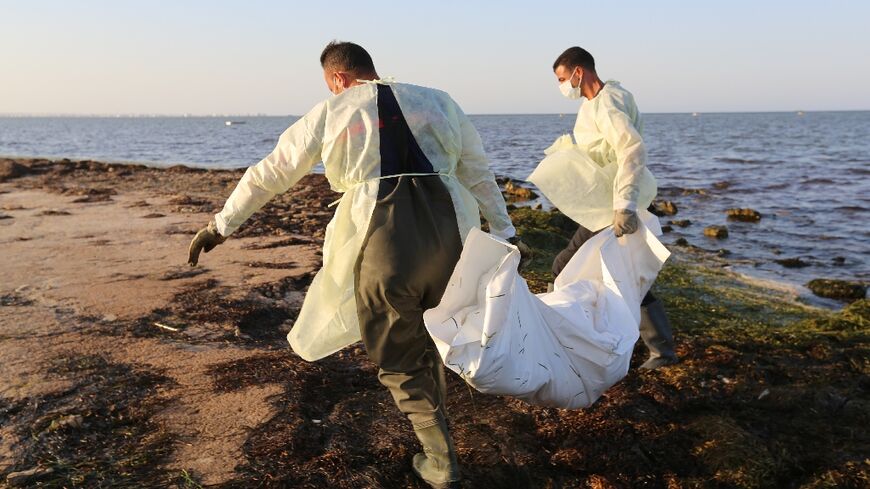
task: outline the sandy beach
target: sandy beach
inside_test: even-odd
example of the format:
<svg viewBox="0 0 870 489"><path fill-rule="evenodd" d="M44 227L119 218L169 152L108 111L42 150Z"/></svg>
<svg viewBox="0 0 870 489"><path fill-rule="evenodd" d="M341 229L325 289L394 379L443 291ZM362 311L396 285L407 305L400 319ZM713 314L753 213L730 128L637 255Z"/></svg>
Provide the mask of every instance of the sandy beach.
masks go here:
<svg viewBox="0 0 870 489"><path fill-rule="evenodd" d="M360 345L309 364L290 351L285 340L321 260L322 236L333 211L325 206L337 198L322 175L310 175L255 216L227 242L201 258L197 268L186 265L188 243L196 230L207 223L243 173L238 170L197 170L179 166L162 169L86 161L6 160L0 195L0 485L28 487L40 482L52 487L421 487L407 467L418 446ZM588 411L570 411L530 406L519 401L477 394L451 374L448 406L467 487L863 487L869 483L870 361L867 299L856 301L838 313L798 303L792 291L763 288L712 265L717 257L693 249L677 249L656 287L671 314L682 364L659 372L632 371ZM510 211L519 229L540 254L527 279L538 290L547 283L547 260L562 246L572 227L556 213L521 208ZM645 359L641 344L632 362L635 367Z"/></svg>

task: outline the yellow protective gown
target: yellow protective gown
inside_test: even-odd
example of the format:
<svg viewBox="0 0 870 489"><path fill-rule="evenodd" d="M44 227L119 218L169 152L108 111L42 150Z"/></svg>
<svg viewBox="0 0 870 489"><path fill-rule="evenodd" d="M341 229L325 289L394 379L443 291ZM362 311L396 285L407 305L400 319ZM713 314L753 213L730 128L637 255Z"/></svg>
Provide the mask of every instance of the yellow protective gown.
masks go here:
<svg viewBox="0 0 870 489"><path fill-rule="evenodd" d="M656 194L656 181L646 166L647 155L642 136L643 123L633 96L616 81L609 80L595 97L581 105L574 128L575 144L565 135L544 152L548 155L528 178L565 214L588 229L596 231L612 223L614 209L636 210L648 206Z"/></svg>
<svg viewBox="0 0 870 489"><path fill-rule="evenodd" d="M507 239L515 234L502 197L489 166L480 137L468 118L447 93L424 87L376 80L349 89L320 103L283 133L274 151L260 162L249 168L215 219L218 231L227 237L275 195L286 191L322 160L331 189L344 194L326 231L323 253L323 266L313 279L302 308L288 339L295 352L308 361L317 360L361 339L354 292L354 266L367 230L377 196L380 176L379 129L376 83L390 84L410 129L418 144L450 192L462 241L470 230L480 226L479 211L488 220L492 234Z"/></svg>

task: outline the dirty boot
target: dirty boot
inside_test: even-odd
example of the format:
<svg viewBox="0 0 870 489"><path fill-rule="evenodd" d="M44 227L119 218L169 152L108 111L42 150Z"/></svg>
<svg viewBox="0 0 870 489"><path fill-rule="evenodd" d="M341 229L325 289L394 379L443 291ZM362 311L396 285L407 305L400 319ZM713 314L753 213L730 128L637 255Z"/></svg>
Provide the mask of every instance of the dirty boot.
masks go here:
<svg viewBox="0 0 870 489"><path fill-rule="evenodd" d="M657 299L647 305L641 307L640 335L650 352L649 359L639 368L646 369L656 369L660 367L677 363L678 360L674 350L674 343L670 324L661 301Z"/></svg>
<svg viewBox="0 0 870 489"><path fill-rule="evenodd" d="M439 413L433 425L421 428L415 427L415 432L423 447L424 451L415 455L412 464L414 473L435 489L459 488L459 470L454 447L444 417Z"/></svg>

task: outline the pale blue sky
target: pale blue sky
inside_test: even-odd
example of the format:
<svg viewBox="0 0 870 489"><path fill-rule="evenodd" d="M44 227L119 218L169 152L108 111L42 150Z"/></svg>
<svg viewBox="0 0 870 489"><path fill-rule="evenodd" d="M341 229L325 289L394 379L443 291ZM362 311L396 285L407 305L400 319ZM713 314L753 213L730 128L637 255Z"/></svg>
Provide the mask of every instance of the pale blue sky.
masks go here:
<svg viewBox="0 0 870 489"><path fill-rule="evenodd" d="M825 2L742 0L724 2L630 1L433 1L168 1L0 1L0 113L133 113L184 114L238 113L301 114L328 95L317 59L324 45L333 38L358 42L369 50L381 75L446 90L470 113L567 113L576 111L577 103L561 97L550 68L554 58L567 47L580 44L595 55L601 77L618 79L634 93L643 112L681 112L870 109L870 2L829 0Z"/></svg>

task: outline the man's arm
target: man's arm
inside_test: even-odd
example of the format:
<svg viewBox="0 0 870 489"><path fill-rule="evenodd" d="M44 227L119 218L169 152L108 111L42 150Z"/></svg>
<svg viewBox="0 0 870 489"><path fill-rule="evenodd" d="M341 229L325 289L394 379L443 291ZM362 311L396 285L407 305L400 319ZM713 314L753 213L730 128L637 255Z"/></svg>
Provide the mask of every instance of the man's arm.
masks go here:
<svg viewBox="0 0 870 489"><path fill-rule="evenodd" d="M461 139L461 155L457 167L457 176L462 185L467 188L477 201L483 215L489 223L491 233L503 239L508 239L516 236L516 231L507 213L505 202L496 182L495 177L489 166L489 162L485 154L480 136L476 129L468 118L457 105L456 109L460 121Z"/></svg>
<svg viewBox="0 0 870 489"><path fill-rule="evenodd" d="M325 104L321 103L291 126L280 136L277 146L269 155L254 166L249 167L226 202L221 212L215 215L216 228L222 237L227 237L252 215L276 195L285 192L294 185L320 161L322 143L317 135L322 134L323 117L325 113Z"/></svg>
<svg viewBox="0 0 870 489"><path fill-rule="evenodd" d="M635 212L637 208L637 200L639 192L639 180L642 172L646 165L646 150L642 137L633 124L622 103L609 97L601 101L599 108L600 112L596 118L596 122L605 139L614 150L616 154L617 171L614 183L613 209L618 210L627 210Z"/></svg>
<svg viewBox="0 0 870 489"><path fill-rule="evenodd" d="M214 216L214 220L198 232L189 245L188 263L194 267L197 263L201 252L208 252L221 243L255 212L268 202L276 194L285 192L307 173L320 160L321 140L315 135L322 134L322 124L326 105L322 103L291 126L280 137L277 146L267 157L248 169L226 202L222 211Z"/></svg>

